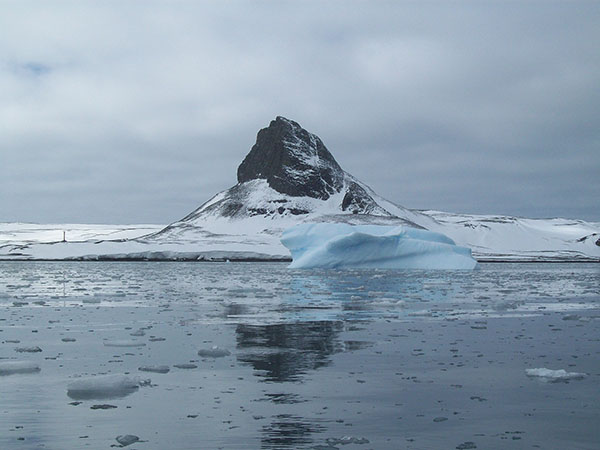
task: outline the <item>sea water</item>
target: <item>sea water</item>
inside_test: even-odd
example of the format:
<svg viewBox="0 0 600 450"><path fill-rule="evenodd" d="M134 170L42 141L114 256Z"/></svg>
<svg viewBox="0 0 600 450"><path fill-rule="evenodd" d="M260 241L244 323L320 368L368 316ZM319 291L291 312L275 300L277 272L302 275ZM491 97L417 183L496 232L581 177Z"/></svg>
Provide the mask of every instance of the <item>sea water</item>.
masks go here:
<svg viewBox="0 0 600 450"><path fill-rule="evenodd" d="M291 270L279 263L87 262L0 262L0 370L0 426L0 449L64 449L121 447L145 449L301 449L568 448L593 449L600 443L600 266L596 264L482 264L474 271L362 270ZM566 374L561 380L531 374Z"/></svg>

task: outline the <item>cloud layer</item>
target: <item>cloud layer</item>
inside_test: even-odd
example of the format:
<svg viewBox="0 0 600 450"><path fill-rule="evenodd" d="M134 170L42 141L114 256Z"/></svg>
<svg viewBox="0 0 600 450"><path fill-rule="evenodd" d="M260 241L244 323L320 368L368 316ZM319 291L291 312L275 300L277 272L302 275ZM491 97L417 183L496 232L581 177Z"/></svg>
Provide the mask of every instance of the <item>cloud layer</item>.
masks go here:
<svg viewBox="0 0 600 450"><path fill-rule="evenodd" d="M47 3L22 1L4 7L0 27L0 221L137 223L176 221L217 192L235 184L235 170L256 139L255 133L278 114L294 119L322 138L341 166L391 200L408 207L478 213L500 213L536 217L564 216L600 221L600 52L600 3L431 4L390 2L81 2Z"/></svg>

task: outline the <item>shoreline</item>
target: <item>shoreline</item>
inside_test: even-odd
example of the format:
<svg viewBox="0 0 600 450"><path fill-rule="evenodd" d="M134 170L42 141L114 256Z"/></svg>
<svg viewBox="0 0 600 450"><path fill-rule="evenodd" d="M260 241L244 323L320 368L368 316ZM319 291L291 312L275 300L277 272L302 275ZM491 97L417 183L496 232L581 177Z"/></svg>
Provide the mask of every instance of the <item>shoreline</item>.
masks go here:
<svg viewBox="0 0 600 450"><path fill-rule="evenodd" d="M187 262L210 263L235 262L246 262L269 263L275 262L288 263L293 261L292 258L287 258L283 257L279 258L263 258L249 257L245 258L233 257L229 258L219 257L203 259L188 257L163 258L141 257L114 257L101 255L97 257L55 258L0 258L0 262L95 262ZM595 264L600 263L600 259L578 259L570 260L546 259L542 260L530 259L476 259L479 264L496 263L520 263L531 264L535 263L552 264L570 264L574 263L589 264Z"/></svg>

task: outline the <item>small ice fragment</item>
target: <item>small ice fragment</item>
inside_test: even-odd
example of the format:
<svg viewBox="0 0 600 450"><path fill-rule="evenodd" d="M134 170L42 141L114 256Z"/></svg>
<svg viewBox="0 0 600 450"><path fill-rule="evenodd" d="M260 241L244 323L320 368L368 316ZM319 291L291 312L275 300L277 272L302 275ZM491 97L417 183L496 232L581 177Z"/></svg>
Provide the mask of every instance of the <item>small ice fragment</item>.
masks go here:
<svg viewBox="0 0 600 450"><path fill-rule="evenodd" d="M555 370L544 368L535 368L531 369L526 369L527 376L534 377L538 377L545 381L552 382L556 382L572 380L579 380L584 378L588 375L584 373L572 372L568 372L563 369Z"/></svg>
<svg viewBox="0 0 600 450"><path fill-rule="evenodd" d="M157 366L142 366L137 369L140 371L158 373L164 374L169 372L170 370L169 366L164 365L161 365Z"/></svg>
<svg viewBox="0 0 600 450"><path fill-rule="evenodd" d="M184 363L180 364L174 364L174 367L181 369L194 369L198 367L196 364L187 363Z"/></svg>
<svg viewBox="0 0 600 450"><path fill-rule="evenodd" d="M122 375L102 375L79 379L70 383L67 388L67 394L70 398L77 399L100 399L124 397L136 391L140 385L140 380L137 376L132 378Z"/></svg>
<svg viewBox="0 0 600 450"><path fill-rule="evenodd" d="M215 358L228 356L231 354L228 350L220 348L217 346L213 346L212 348L208 349L202 349L198 351L198 356L203 357L210 357Z"/></svg>
<svg viewBox="0 0 600 450"><path fill-rule="evenodd" d="M138 329L137 331L130 333L131 336L140 337L145 335L145 331L141 329Z"/></svg>
<svg viewBox="0 0 600 450"><path fill-rule="evenodd" d="M101 299L97 298L84 298L83 300L82 298L82 303L87 304L96 304L101 303Z"/></svg>
<svg viewBox="0 0 600 450"><path fill-rule="evenodd" d="M333 446L337 445L360 444L366 444L370 442L367 438L360 438L349 436L343 436L339 438L329 438L325 440L329 445L333 445Z"/></svg>
<svg viewBox="0 0 600 450"><path fill-rule="evenodd" d="M116 405L106 404L95 404L90 407L90 409L94 410L103 409L101 410L114 409L118 407Z"/></svg>
<svg viewBox="0 0 600 450"><path fill-rule="evenodd" d="M139 441L139 437L134 435L128 435L120 435L116 437L117 442L123 447L125 447Z"/></svg>
<svg viewBox="0 0 600 450"><path fill-rule="evenodd" d="M74 338L69 338L68 337L60 339L64 342L74 342L77 340Z"/></svg>
<svg viewBox="0 0 600 450"><path fill-rule="evenodd" d="M134 340L111 340L107 341L104 341L104 346L111 347L142 347L146 345L145 343Z"/></svg>
<svg viewBox="0 0 600 450"><path fill-rule="evenodd" d="M42 350L40 347L36 346L31 346L29 347L19 347L15 348L15 351L21 353L25 352L30 353L42 352Z"/></svg>
<svg viewBox="0 0 600 450"><path fill-rule="evenodd" d="M38 364L28 361L4 361L0 363L0 376L3 375L21 374L38 372L41 370Z"/></svg>

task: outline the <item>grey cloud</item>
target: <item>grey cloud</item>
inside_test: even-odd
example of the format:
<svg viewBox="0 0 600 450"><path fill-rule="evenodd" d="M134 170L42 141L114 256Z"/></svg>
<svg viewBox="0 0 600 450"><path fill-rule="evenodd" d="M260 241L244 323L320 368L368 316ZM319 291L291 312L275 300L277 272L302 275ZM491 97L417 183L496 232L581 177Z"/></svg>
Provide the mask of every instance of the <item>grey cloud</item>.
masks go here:
<svg viewBox="0 0 600 450"><path fill-rule="evenodd" d="M253 143L257 131L277 115L289 116L320 136L343 167L386 197L407 207L481 213L502 213L529 216L570 216L600 221L600 151L600 104L599 5L594 3L468 4L469 3L329 2L143 2L83 2L46 5L21 1L3 9L0 25L0 125L0 220L107 222L168 222L178 219L220 190L235 184L235 169Z"/></svg>

